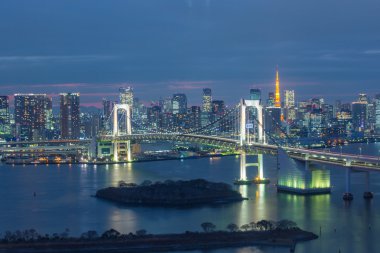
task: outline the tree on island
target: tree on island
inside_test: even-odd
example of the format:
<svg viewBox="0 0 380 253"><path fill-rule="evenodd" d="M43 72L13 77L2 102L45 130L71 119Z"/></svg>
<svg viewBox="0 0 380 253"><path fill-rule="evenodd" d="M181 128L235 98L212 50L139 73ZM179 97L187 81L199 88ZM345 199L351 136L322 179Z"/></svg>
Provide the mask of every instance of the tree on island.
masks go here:
<svg viewBox="0 0 380 253"><path fill-rule="evenodd" d="M253 221L249 223L251 230L255 230L257 228L256 223L257 222L253 222Z"/></svg>
<svg viewBox="0 0 380 253"><path fill-rule="evenodd" d="M229 232L236 232L237 231L239 227L235 224L233 223L229 223L231 224L227 225L227 229L231 231Z"/></svg>
<svg viewBox="0 0 380 253"><path fill-rule="evenodd" d="M117 238L121 235L119 231L118 233L118 231L114 229L110 229L110 230L105 231L102 235L101 237L105 239L113 239Z"/></svg>
<svg viewBox="0 0 380 253"><path fill-rule="evenodd" d="M248 231L249 230L251 226L249 224L245 224L240 227L240 228L245 231Z"/></svg>
<svg viewBox="0 0 380 253"><path fill-rule="evenodd" d="M206 232L210 232L214 231L216 227L213 223L209 222L203 222L201 225L201 226L205 233Z"/></svg>
<svg viewBox="0 0 380 253"><path fill-rule="evenodd" d="M269 226L269 221L265 220L262 220L258 221L256 225L258 229L262 231L264 230L268 230Z"/></svg>
<svg viewBox="0 0 380 253"><path fill-rule="evenodd" d="M297 224L295 222L285 219L283 220L281 220L277 222L277 229L284 230L288 230L297 228Z"/></svg>

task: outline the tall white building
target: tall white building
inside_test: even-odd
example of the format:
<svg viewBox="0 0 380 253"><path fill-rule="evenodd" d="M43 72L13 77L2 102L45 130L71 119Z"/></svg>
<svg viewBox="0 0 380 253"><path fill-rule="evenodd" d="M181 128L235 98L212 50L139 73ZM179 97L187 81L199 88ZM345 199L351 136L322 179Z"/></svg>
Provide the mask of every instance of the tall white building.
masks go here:
<svg viewBox="0 0 380 253"><path fill-rule="evenodd" d="M203 99L202 108L202 112L204 112L211 113L212 109L212 93L210 88L204 88L203 91L203 96L202 101Z"/></svg>
<svg viewBox="0 0 380 253"><path fill-rule="evenodd" d="M284 106L288 108L296 107L295 106L295 91L293 90L285 90L284 93L285 98L285 102Z"/></svg>
<svg viewBox="0 0 380 253"><path fill-rule="evenodd" d="M123 104L127 104L133 107L134 96L133 93L133 88L131 87L127 87L125 88L121 88L119 89L120 103Z"/></svg>

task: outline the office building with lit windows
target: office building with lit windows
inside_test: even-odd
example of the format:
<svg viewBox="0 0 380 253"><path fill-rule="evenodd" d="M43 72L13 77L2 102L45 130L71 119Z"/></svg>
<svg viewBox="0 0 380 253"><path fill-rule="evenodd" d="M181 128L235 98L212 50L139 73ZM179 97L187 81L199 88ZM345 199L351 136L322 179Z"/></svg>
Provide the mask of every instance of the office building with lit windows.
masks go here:
<svg viewBox="0 0 380 253"><path fill-rule="evenodd" d="M81 126L80 117L80 93L60 93L60 121L61 139L78 139L80 136L80 124Z"/></svg>

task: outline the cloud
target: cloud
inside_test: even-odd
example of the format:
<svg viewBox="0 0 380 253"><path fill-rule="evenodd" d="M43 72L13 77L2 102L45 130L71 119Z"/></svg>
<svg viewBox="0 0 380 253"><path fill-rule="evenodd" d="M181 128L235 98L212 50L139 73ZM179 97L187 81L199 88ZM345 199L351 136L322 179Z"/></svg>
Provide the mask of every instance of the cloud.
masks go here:
<svg viewBox="0 0 380 253"><path fill-rule="evenodd" d="M85 87L89 86L89 84L83 83L61 83L59 84L34 84L28 85L26 86L35 88L54 87L63 87L67 88L68 87L72 88L81 87Z"/></svg>
<svg viewBox="0 0 380 253"><path fill-rule="evenodd" d="M341 58L336 55L331 53L326 53L328 54L324 54L318 57L318 59L322 60L331 61L338 61L343 59Z"/></svg>
<svg viewBox="0 0 380 253"><path fill-rule="evenodd" d="M364 51L364 54L368 54L372 55L376 54L380 54L380 49L371 49L373 50L368 50Z"/></svg>
<svg viewBox="0 0 380 253"><path fill-rule="evenodd" d="M206 81L171 81L168 87L171 90L179 90L177 89L186 90L191 90L207 88L204 86L213 86L211 85L215 82L213 81L208 80Z"/></svg>
<svg viewBox="0 0 380 253"><path fill-rule="evenodd" d="M80 106L87 107L91 107L102 108L102 103L100 102L90 102L86 103L81 103Z"/></svg>
<svg viewBox="0 0 380 253"><path fill-rule="evenodd" d="M99 99L105 97L112 96L116 96L120 94L117 92L96 92L94 93L80 93L80 96L87 97L98 97Z"/></svg>
<svg viewBox="0 0 380 253"><path fill-rule="evenodd" d="M15 56L0 56L0 63L33 63L56 62L84 62L97 61L113 59L117 58L117 56L113 55L100 55L94 54L96 55L37 55Z"/></svg>

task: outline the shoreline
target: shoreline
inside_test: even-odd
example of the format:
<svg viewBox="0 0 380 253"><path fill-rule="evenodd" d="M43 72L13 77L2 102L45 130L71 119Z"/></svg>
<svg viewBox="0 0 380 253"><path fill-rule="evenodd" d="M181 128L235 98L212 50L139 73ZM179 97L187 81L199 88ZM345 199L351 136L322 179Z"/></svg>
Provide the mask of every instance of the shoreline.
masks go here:
<svg viewBox="0 0 380 253"><path fill-rule="evenodd" d="M250 246L264 246L283 247L290 248L291 251L295 249L297 243L317 239L318 236L310 232L304 231L300 229L292 229L288 230L231 232L222 231L212 232L188 232L181 234L171 234L149 235L138 236L136 235L128 235L118 238L86 240L74 238L63 239L63 241L42 241L11 243L0 243L0 252L11 252L9 253L23 252L38 253L36 252L53 253L76 252L88 253L93 252L115 253L118 252L129 252L133 253L148 252L166 252L182 250L184 251L191 250L201 250L225 248L232 248Z"/></svg>
<svg viewBox="0 0 380 253"><path fill-rule="evenodd" d="M158 182L144 181L141 185L133 184L133 185L123 182L117 187L108 187L97 190L95 197L101 199L125 205L140 206L153 206L176 207L192 207L202 205L216 205L242 201L247 199L242 197L240 193L232 189L232 187L228 184L220 182L212 182L202 179L194 179L192 180L181 180L177 181L167 180L163 182Z"/></svg>
<svg viewBox="0 0 380 253"><path fill-rule="evenodd" d="M143 160L125 161L113 162L115 161L103 162L73 162L51 163L10 163L2 162L2 163L7 165L22 166L41 166L46 165L44 166L53 165L71 165L75 164L92 165L103 165L122 164L152 162L162 161L175 160L186 160L195 159L212 158L217 157L232 156L239 155L237 154L211 154L209 155L192 156L186 157L179 157L169 158L171 157L165 158L151 159Z"/></svg>

